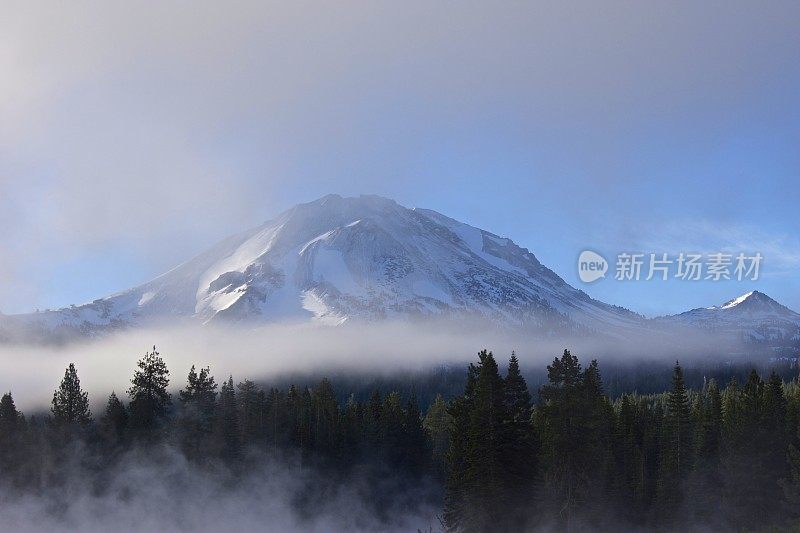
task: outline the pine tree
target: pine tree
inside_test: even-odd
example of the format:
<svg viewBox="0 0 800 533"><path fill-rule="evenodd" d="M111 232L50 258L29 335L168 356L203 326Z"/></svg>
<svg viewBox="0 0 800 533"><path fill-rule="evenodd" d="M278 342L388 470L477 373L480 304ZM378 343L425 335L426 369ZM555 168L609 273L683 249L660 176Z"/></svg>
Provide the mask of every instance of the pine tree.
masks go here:
<svg viewBox="0 0 800 533"><path fill-rule="evenodd" d="M92 419L88 401L88 393L82 391L77 373L74 364L70 363L60 384L59 388L54 391L51 410L53 414L54 422L61 427L84 427L90 423Z"/></svg>
<svg viewBox="0 0 800 533"><path fill-rule="evenodd" d="M642 500L648 509L652 509L656 500L658 484L662 438L664 422L664 405L661 397L652 397L648 399L641 397L635 405L636 411L637 424L640 428L641 439L642 465L641 475L642 481Z"/></svg>
<svg viewBox="0 0 800 533"><path fill-rule="evenodd" d="M186 387L178 392L181 408L178 423L181 433L181 442L185 451L190 458L198 459L204 455L204 449L211 434L216 407L217 385L208 367L202 368L198 375L193 364L188 374Z"/></svg>
<svg viewBox="0 0 800 533"><path fill-rule="evenodd" d="M290 444L297 448L302 449L301 442L301 416L302 406L300 393L296 385L291 385L286 395L287 411L287 425L289 428L289 436L288 440ZM269 434L267 430L267 418L265 416L262 430L265 435Z"/></svg>
<svg viewBox="0 0 800 533"><path fill-rule="evenodd" d="M778 451L784 449L787 439L786 433L787 401L784 392L783 381L773 370L765 386L763 393L763 410L762 427L770 441L767 447L772 450ZM780 465L782 468L782 460Z"/></svg>
<svg viewBox="0 0 800 533"><path fill-rule="evenodd" d="M333 460L339 459L341 451L338 440L339 434L339 409L334 390L329 380L325 378L314 388L311 400L313 436L314 448Z"/></svg>
<svg viewBox="0 0 800 533"><path fill-rule="evenodd" d="M761 418L759 422L759 434L755 457L760 466L754 487L758 491L752 502L757 511L753 518L761 523L765 523L781 513L783 492L780 486L780 479L785 478L790 466L787 461L787 453L789 442L786 423L787 405L782 379L773 371L763 388L762 399Z"/></svg>
<svg viewBox="0 0 800 533"><path fill-rule="evenodd" d="M530 439L530 424L532 411L531 396L527 384L520 371L519 362L516 355L512 352L507 371L504 388L504 400L509 419L508 427L512 440L521 443Z"/></svg>
<svg viewBox="0 0 800 533"><path fill-rule="evenodd" d="M376 390L372 392L367 403L364 415L364 426L366 445L367 450L378 451L383 455L383 449L381 441L381 415L383 407L383 400L380 391Z"/></svg>
<svg viewBox="0 0 800 533"><path fill-rule="evenodd" d="M230 461L239 458L241 453L240 432L235 391L232 376L229 376L229 379L223 383L220 389L215 425L216 447L220 456L224 459Z"/></svg>
<svg viewBox="0 0 800 533"><path fill-rule="evenodd" d="M30 460L30 456L24 445L24 440L25 421L23 415L17 410L12 396L10 392L3 395L0 399L0 486L6 482L23 483L33 477L25 473L26 460Z"/></svg>
<svg viewBox="0 0 800 533"><path fill-rule="evenodd" d="M561 358L557 358L547 367L549 383L541 387L539 394L544 403L539 407L536 418L543 445L542 451L545 462L545 491L563 528L570 528L576 511L587 499L587 474L593 466L594 457L589 454L592 447L587 434L585 417L586 401L583 384L585 377L577 358L566 349Z"/></svg>
<svg viewBox="0 0 800 533"><path fill-rule="evenodd" d="M384 461L394 468L399 468L402 463L404 458L403 441L403 421L404 415L402 407L400 395L395 390L386 395L381 406L380 419L379 441Z"/></svg>
<svg viewBox="0 0 800 533"><path fill-rule="evenodd" d="M643 449L644 440L642 423L637 416L637 403L635 397L628 395L624 395L619 402L619 414L616 421L614 437L615 473L614 489L618 499L617 503L620 515L634 523L640 518L648 502L646 501L645 456Z"/></svg>
<svg viewBox="0 0 800 533"><path fill-rule="evenodd" d="M209 367L202 368L198 375L193 364L187 377L187 384L185 388L179 391L179 398L181 403L185 409L190 409L194 411L203 418L210 418L213 413L216 401L216 390L217 386L213 376L211 376Z"/></svg>
<svg viewBox="0 0 800 533"><path fill-rule="evenodd" d="M677 462L679 476L685 476L691 469L693 461L692 448L693 442L691 414L687 389L684 382L682 369L676 361L673 377L673 387L669 394L667 402L667 422L670 427L670 434L672 450L678 456L673 458Z"/></svg>
<svg viewBox="0 0 800 533"><path fill-rule="evenodd" d="M714 468L718 467L722 432L722 399L720 391L715 380L711 379L705 392L705 399L701 402L702 410L702 425L699 429L700 436L696 447L697 460L702 463Z"/></svg>
<svg viewBox="0 0 800 533"><path fill-rule="evenodd" d="M107 440L117 445L122 443L128 423L128 414L124 406L113 391L108 400L104 414L101 420L101 428Z"/></svg>
<svg viewBox="0 0 800 533"><path fill-rule="evenodd" d="M153 438L167 417L171 402L171 396L167 390L169 383L169 372L166 365L154 346L152 352L148 352L142 359L137 362L137 368L131 381L132 386L127 390L131 399L129 407L131 413L130 426L144 437Z"/></svg>
<svg viewBox="0 0 800 533"><path fill-rule="evenodd" d="M276 453L281 445L285 444L287 440L285 435L287 427L292 427L291 416L291 412L294 408L289 406L289 398L276 388L271 388L268 395L265 396L263 410L263 418L265 422L263 434L265 439L265 444L268 450ZM240 394L240 404L243 401ZM253 412L251 414L245 416L253 416Z"/></svg>
<svg viewBox="0 0 800 533"><path fill-rule="evenodd" d="M314 400L310 388L305 387L299 395L297 404L298 408L298 444L303 460L307 460L311 455L312 450L316 448L316 432L314 412Z"/></svg>
<svg viewBox="0 0 800 533"><path fill-rule="evenodd" d="M749 375L748 380L742 391L741 400L741 406L743 419L743 423L749 434L752 435L757 431L759 422L762 417L763 398L764 390L764 384L757 371L753 368Z"/></svg>
<svg viewBox="0 0 800 533"><path fill-rule="evenodd" d="M238 393L236 394L237 412L241 434L241 442L245 445L255 445L259 438L263 436L261 433L262 419L263 415L262 406L261 392L255 383L247 379L237 384ZM282 413L283 394L273 396L270 403ZM282 433L284 429L280 415L277 422L273 421L272 428L279 428Z"/></svg>
<svg viewBox="0 0 800 533"><path fill-rule="evenodd" d="M365 435L362 423L364 414L363 405L355 400L355 396L352 392L346 403L341 421L342 431L343 466L352 467L361 456L363 449L364 443L362 439Z"/></svg>
<svg viewBox="0 0 800 533"><path fill-rule="evenodd" d="M797 509L800 505L800 449L793 444L788 445L787 460L789 466L788 471L779 482L780 485L783 490L786 501L792 508ZM798 427L797 436L800 440L800 427Z"/></svg>
<svg viewBox="0 0 800 533"><path fill-rule="evenodd" d="M586 471L586 491L584 513L588 520L599 520L603 514L608 514L609 503L607 497L613 484L613 458L612 441L615 422L614 410L605 392L597 360L592 360L584 372L582 388L583 422L587 448L584 452L593 457L593 466Z"/></svg>
<svg viewBox="0 0 800 533"><path fill-rule="evenodd" d="M475 382L472 408L469 414L469 421L466 452L468 464L466 473L468 516L468 523L479 532L492 528L507 529L509 517L503 513L503 503L508 495L505 491L507 476L503 457L505 445L504 432L508 417L505 401L504 384L499 374L497 364L491 352L484 350L479 353L478 375Z"/></svg>
<svg viewBox="0 0 800 533"><path fill-rule="evenodd" d="M421 414L415 396L412 396L407 402L402 425L403 432L402 447L404 457L402 463L406 471L414 478L419 477L429 463L429 446L428 437L423 425Z"/></svg>
<svg viewBox="0 0 800 533"><path fill-rule="evenodd" d="M503 429L502 459L505 473L504 492L509 515L509 524L512 529L523 529L530 514L530 510L534 500L533 490L537 467L537 455L535 439L531 421L532 411L531 396L526 382L520 371L517 356L512 352L504 382L504 400L507 420Z"/></svg>
<svg viewBox="0 0 800 533"><path fill-rule="evenodd" d="M774 467L770 467L770 458L775 451L766 448L772 444L765 428L771 418L774 422L782 417L779 413L783 395L781 389L770 391L753 368L745 385L740 388L733 382L725 392L725 443L721 469L724 500L729 509L728 518L739 528L754 527L758 524L763 524L774 511L782 496L777 479L785 474L785 467L777 474ZM785 460L784 449L779 454L781 464ZM769 403L773 412L768 415L767 408ZM767 398L774 393L774 398Z"/></svg>
<svg viewBox="0 0 800 533"><path fill-rule="evenodd" d="M437 394L433 402L427 412L423 424L431 440L431 458L438 474L443 475L445 471L445 464L446 454L448 449L453 417L448 412L446 403L441 394Z"/></svg>
<svg viewBox="0 0 800 533"><path fill-rule="evenodd" d="M722 483L719 475L722 422L722 397L714 379L704 384L700 392L693 396L692 416L694 423L694 468L684 485L686 514L689 520L704 524L720 514L722 501L719 488Z"/></svg>
<svg viewBox="0 0 800 533"><path fill-rule="evenodd" d="M730 448L730 444L738 440L743 424L742 420L743 418L740 402L741 393L738 382L734 376L728 383L722 394L723 436L723 441L726 445L726 448Z"/></svg>
<svg viewBox="0 0 800 533"><path fill-rule="evenodd" d="M667 397L667 405L663 429L661 460L658 485L658 513L661 520L666 523L673 519L675 511L683 501L683 484L687 479L694 460L692 452L694 437L692 433L691 407L680 364L676 362L673 373L672 388Z"/></svg>
<svg viewBox="0 0 800 533"><path fill-rule="evenodd" d="M9 435L16 431L20 424L20 414L17 410L11 393L9 392L0 397L0 435Z"/></svg>
<svg viewBox="0 0 800 533"><path fill-rule="evenodd" d="M467 457L467 450L469 442L470 414L473 407L476 382L479 370L476 365L470 363L468 367L464 393L453 400L448 408L448 412L452 418L451 429L449 439L450 444L446 455L447 475L445 487L444 508L442 520L448 531L468 531L471 526L469 513L470 509L469 497L470 493L468 470L469 464Z"/></svg>

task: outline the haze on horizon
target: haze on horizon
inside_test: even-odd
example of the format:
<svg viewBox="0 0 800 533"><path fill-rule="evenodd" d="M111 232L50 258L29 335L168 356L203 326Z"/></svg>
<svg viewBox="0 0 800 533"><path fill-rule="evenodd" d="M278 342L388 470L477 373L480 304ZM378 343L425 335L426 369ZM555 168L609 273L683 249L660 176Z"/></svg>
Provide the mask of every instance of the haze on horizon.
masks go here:
<svg viewBox="0 0 800 533"><path fill-rule="evenodd" d="M182 3L166 2L146 9L100 3L38 6L13 1L0 23L0 284L0 308L5 314L81 303L138 285L166 271L227 236L258 224L292 205L328 194L377 193L411 207L424 207L515 240L571 284L596 298L652 316L719 304L756 288L795 310L800 309L800 232L797 140L800 132L799 4L787 1L758 6L744 2L673 3L657 5L595 4L462 5L414 3L397 6L357 3L342 5L235 2L224 7L201 1L188 12ZM757 282L658 282L581 284L575 269L576 256L587 247L609 255L628 250L649 252L720 251L761 252L765 257L763 275Z"/></svg>

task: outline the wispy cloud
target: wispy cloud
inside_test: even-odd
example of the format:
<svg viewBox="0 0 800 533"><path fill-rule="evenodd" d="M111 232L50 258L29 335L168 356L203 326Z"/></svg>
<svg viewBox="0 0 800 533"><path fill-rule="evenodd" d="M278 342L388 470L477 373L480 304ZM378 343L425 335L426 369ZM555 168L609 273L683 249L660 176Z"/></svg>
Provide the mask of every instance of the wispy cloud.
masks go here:
<svg viewBox="0 0 800 533"><path fill-rule="evenodd" d="M720 252L734 254L738 253L753 254L759 252L763 257L764 275L777 275L800 270L800 240L799 236L776 232L771 232L751 224L710 221L706 219L684 219L646 223L627 228L623 234L606 234L601 238L604 246L613 251L621 246L628 246L623 251L640 251L646 253L668 253L673 255L681 252L710 253Z"/></svg>

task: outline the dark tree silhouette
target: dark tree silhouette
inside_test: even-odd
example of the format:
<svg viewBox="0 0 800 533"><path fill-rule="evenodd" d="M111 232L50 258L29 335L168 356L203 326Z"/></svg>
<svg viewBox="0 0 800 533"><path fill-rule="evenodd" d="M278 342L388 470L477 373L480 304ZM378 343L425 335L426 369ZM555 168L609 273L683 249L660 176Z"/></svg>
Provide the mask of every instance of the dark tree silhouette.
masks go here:
<svg viewBox="0 0 800 533"><path fill-rule="evenodd" d="M61 426L87 426L92 419L89 407L88 393L81 389L80 382L74 364L70 363L67 369L58 389L54 392L51 409L55 423Z"/></svg>
<svg viewBox="0 0 800 533"><path fill-rule="evenodd" d="M137 364L137 368L131 381L132 386L127 390L130 397L130 426L141 435L148 438L153 438L166 420L171 403L171 396L167 389L169 382L169 372L164 361L154 346L152 351L147 353Z"/></svg>

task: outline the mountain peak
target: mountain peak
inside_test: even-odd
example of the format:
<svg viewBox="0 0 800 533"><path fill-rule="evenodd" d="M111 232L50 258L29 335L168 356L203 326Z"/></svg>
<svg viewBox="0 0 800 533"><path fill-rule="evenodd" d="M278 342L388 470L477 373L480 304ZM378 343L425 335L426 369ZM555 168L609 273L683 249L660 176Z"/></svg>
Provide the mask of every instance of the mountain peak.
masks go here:
<svg viewBox="0 0 800 533"><path fill-rule="evenodd" d="M302 205L314 205L323 206L331 204L343 203L354 204L384 204L397 205L396 201L392 199L378 195L372 194L363 194L356 196L344 196L334 193L330 193L306 204L299 204Z"/></svg>
<svg viewBox="0 0 800 533"><path fill-rule="evenodd" d="M412 210L388 198L374 195L351 197L330 194L310 202L299 204L257 227L224 240L207 251L150 282L82 306L44 314L15 317L13 321L48 329L95 331L176 317L207 322L214 320L252 321L309 320L336 325L350 319L369 320L429 317L478 319L499 325L526 326L543 332L601 330L640 325L637 315L592 299L568 284L513 241L429 210Z"/></svg>
<svg viewBox="0 0 800 533"><path fill-rule="evenodd" d="M800 339L800 315L760 291L753 290L730 300L721 305L694 309L685 312L656 319L659 323L693 327L699 330L712 332L716 334L731 334L735 338L762 343L772 343L776 346L783 346L785 342L792 343Z"/></svg>
<svg viewBox="0 0 800 533"><path fill-rule="evenodd" d="M728 301L721 306L721 309L729 309L741 304L748 300L750 298L757 294L762 294L755 291L751 291Z"/></svg>
<svg viewBox="0 0 800 533"><path fill-rule="evenodd" d="M751 311L760 310L784 310L788 311L788 309L767 295L757 290L754 290L728 301L718 308L726 310L734 309Z"/></svg>

